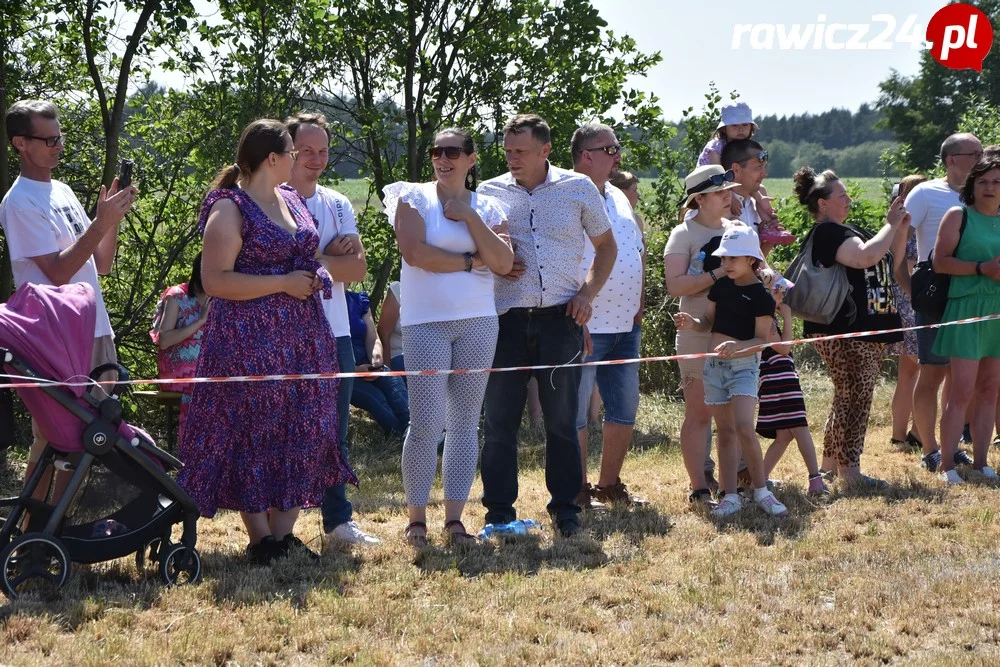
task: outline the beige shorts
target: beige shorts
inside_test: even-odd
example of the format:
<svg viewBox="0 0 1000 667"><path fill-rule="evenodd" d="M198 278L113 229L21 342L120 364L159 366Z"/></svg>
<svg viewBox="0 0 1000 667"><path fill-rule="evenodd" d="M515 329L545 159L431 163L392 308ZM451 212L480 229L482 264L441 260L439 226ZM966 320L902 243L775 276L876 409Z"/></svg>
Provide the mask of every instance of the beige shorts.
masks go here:
<svg viewBox="0 0 1000 667"><path fill-rule="evenodd" d="M675 341L676 354L696 354L709 352L711 333L691 332L686 331L677 333ZM705 363L705 358L693 359L678 360L681 379L681 387L685 388L693 381L702 382Z"/></svg>
<svg viewBox="0 0 1000 667"><path fill-rule="evenodd" d="M91 369L106 363L117 363L117 356L113 336L107 335L95 339L92 356ZM40 431L34 418L32 418L32 428L33 440L29 455L29 461L38 461L47 443ZM113 373L103 374L100 379L116 379Z"/></svg>

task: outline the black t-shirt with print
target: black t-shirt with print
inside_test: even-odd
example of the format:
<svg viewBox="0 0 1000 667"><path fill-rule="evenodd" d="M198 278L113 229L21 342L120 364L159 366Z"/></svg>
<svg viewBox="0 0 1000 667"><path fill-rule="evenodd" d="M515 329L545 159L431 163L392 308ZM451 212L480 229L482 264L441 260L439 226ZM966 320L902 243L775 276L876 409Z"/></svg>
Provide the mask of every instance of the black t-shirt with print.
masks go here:
<svg viewBox="0 0 1000 667"><path fill-rule="evenodd" d="M894 281L892 272L893 258L892 253L887 253L874 266L867 269L845 268L851 290L848 298L853 299L857 315L854 321L850 322L848 316L849 309L846 301L835 319L828 325L812 322L804 322L804 334L832 334L901 328L901 319L898 313L892 288ZM830 267L836 264L836 255L839 248L848 238L857 237L864 243L872 236L854 225L824 222L818 224L813 233L813 262L821 266ZM890 343L904 340L901 332L863 337L861 341Z"/></svg>
<svg viewBox="0 0 1000 667"><path fill-rule="evenodd" d="M708 300L715 302L715 316L712 327L712 332L729 336L737 340L746 341L755 337L757 317L775 315L775 301L766 288L758 281L746 286L738 286L731 278L723 277L714 284L708 294Z"/></svg>

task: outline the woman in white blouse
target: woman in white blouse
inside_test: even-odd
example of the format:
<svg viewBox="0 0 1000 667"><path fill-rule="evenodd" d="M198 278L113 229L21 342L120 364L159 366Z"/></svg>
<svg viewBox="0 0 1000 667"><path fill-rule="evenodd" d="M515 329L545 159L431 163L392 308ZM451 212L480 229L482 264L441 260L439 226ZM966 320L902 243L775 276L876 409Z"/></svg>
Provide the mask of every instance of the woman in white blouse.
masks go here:
<svg viewBox="0 0 1000 667"><path fill-rule="evenodd" d="M452 128L439 132L430 151L436 181L420 184L400 182L386 187L384 203L387 216L394 223L398 246L402 252L400 314L403 332L403 348L407 371L490 368L495 350L498 322L494 298L493 274L507 274L513 265L513 252L506 234L506 213L497 199L475 193L475 144L469 131ZM437 449L442 433L446 433L442 466L445 506L445 534L450 545L474 541L460 520L474 479L478 456L478 428L487 379L484 373L409 377L408 385L411 422L402 453L403 478L410 523L404 532L408 543L419 548L427 543L426 508L437 465Z"/></svg>

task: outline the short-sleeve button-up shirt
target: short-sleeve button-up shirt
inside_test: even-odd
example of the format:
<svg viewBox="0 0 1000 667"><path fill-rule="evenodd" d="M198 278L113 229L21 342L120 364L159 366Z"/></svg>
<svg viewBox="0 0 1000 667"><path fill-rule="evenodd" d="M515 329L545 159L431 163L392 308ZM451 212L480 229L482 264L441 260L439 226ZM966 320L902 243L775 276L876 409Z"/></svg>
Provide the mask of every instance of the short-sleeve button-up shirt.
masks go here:
<svg viewBox="0 0 1000 667"><path fill-rule="evenodd" d="M530 191L518 184L510 172L480 184L477 191L498 198L509 207L508 226L511 239L515 245L515 254L525 262L525 273L516 281L495 279L496 308L501 315L511 308L546 307L567 303L582 287L580 268L585 246L585 236L596 237L612 229L603 198L594 183L584 175L549 165L545 181Z"/></svg>

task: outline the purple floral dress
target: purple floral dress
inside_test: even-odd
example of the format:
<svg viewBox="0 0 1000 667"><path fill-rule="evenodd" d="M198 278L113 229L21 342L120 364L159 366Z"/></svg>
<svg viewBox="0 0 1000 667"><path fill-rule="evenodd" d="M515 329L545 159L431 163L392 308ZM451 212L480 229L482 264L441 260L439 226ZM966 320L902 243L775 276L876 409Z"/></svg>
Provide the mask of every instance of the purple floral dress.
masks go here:
<svg viewBox="0 0 1000 667"><path fill-rule="evenodd" d="M203 517L213 517L218 508L257 513L273 508L282 511L319 504L327 486L358 481L340 452L336 409L339 380L196 383L179 451L185 464L177 479L198 505ZM203 334L197 374L202 377L329 372L338 372L336 344L322 310L319 292L304 301L282 293L241 301L215 298ZM234 201L243 215L242 247L234 265L235 272L254 275L283 275L296 270L314 270L329 288L330 277L315 259L319 238L310 215L295 192L279 189L298 227L294 236L271 221L243 190L213 190L203 204L199 223L202 234L212 205L221 198Z"/></svg>

